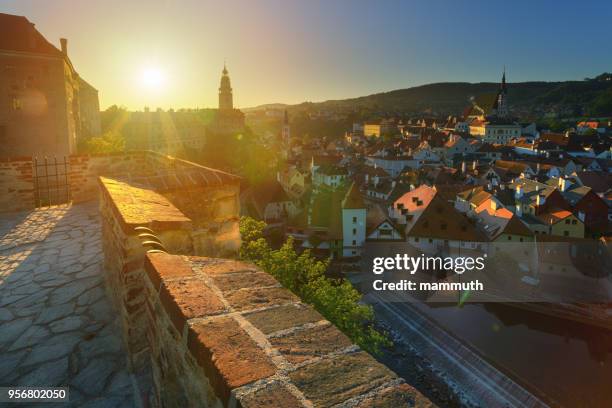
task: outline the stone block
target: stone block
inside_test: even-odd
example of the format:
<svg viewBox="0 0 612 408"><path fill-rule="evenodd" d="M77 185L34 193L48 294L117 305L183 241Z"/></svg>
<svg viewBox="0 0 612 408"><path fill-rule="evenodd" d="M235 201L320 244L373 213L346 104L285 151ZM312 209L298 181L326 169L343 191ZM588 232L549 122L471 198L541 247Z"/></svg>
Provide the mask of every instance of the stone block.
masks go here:
<svg viewBox="0 0 612 408"><path fill-rule="evenodd" d="M183 280L164 282L160 292L160 299L163 306L178 332L181 333L185 323L189 319L199 317L203 317L223 313L226 309L223 303L205 283L196 279L183 279Z"/></svg>
<svg viewBox="0 0 612 408"><path fill-rule="evenodd" d="M270 358L231 317L219 317L208 321L197 323L191 326L189 332L188 347L195 359L205 372L220 399L227 403L232 389L272 375L276 372L276 368Z"/></svg>
<svg viewBox="0 0 612 408"><path fill-rule="evenodd" d="M245 314L245 318L251 322L256 327L265 334L269 334L280 330L284 330L307 323L313 323L324 319L321 315L312 308L302 304L290 304L261 311Z"/></svg>
<svg viewBox="0 0 612 408"><path fill-rule="evenodd" d="M289 291L283 288L254 288L250 289L243 289L226 294L226 299L232 307L238 311L245 311L276 305L280 305L292 302L297 302L299 299Z"/></svg>
<svg viewBox="0 0 612 408"><path fill-rule="evenodd" d="M354 407L358 408L387 408L404 407L427 408L433 408L435 405L410 385L404 383L384 388L373 395L365 398Z"/></svg>
<svg viewBox="0 0 612 408"><path fill-rule="evenodd" d="M258 267L250 263L226 259L204 258L193 258L199 261L200 269L201 272L210 276L239 272L259 272L260 270Z"/></svg>
<svg viewBox="0 0 612 408"><path fill-rule="evenodd" d="M303 407L302 403L281 383L276 382L270 385L245 396L240 399L240 406L243 408L277 408L281 407L286 408Z"/></svg>
<svg viewBox="0 0 612 408"><path fill-rule="evenodd" d="M352 345L350 339L341 332L333 325L325 325L297 331L281 337L274 337L269 340L273 347L277 348L290 363L300 363L304 361L323 356L332 352L337 351Z"/></svg>
<svg viewBox="0 0 612 408"><path fill-rule="evenodd" d="M292 381L315 406L331 406L345 401L355 396L364 394L395 378L394 373L364 352L359 352L350 354L341 355L331 359L324 359L320 361L300 368L289 375Z"/></svg>
<svg viewBox="0 0 612 408"><path fill-rule="evenodd" d="M145 257L145 269L154 288L158 288L161 281L165 280L190 277L194 276L191 265L183 260L180 256L172 255L159 252L161 253L147 253Z"/></svg>
<svg viewBox="0 0 612 408"><path fill-rule="evenodd" d="M213 279L217 287L223 291L223 293L248 287L249 288L262 287L277 286L278 282L269 274L265 272L247 272L245 273L237 273L221 275L216 275Z"/></svg>

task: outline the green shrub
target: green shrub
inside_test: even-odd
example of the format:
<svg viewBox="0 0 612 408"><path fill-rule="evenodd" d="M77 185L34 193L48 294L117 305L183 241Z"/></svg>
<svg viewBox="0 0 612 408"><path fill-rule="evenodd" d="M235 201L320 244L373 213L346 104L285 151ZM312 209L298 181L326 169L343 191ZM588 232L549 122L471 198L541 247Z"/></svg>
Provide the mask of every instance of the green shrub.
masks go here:
<svg viewBox="0 0 612 408"><path fill-rule="evenodd" d="M241 258L254 263L273 276L285 287L297 295L305 302L313 305L315 309L342 331L354 342L362 348L372 353L379 353L382 346L388 346L392 344L387 335L378 331L373 325L374 313L371 306L360 303L361 295L348 281L326 278L325 273L328 263L315 259L308 250L300 254L296 253L293 247L293 239L288 239L279 250L272 250L262 234L266 223L247 217L242 217L240 221L240 231L243 240L240 253Z"/></svg>

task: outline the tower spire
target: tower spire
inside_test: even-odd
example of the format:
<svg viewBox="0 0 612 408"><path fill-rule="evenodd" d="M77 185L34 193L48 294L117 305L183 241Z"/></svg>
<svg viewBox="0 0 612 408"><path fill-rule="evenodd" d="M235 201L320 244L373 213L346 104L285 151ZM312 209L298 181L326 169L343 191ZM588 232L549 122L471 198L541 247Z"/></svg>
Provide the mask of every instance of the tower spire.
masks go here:
<svg viewBox="0 0 612 408"><path fill-rule="evenodd" d="M220 82L219 93L219 110L233 110L233 99L232 90L227 68L224 61L224 65Z"/></svg>

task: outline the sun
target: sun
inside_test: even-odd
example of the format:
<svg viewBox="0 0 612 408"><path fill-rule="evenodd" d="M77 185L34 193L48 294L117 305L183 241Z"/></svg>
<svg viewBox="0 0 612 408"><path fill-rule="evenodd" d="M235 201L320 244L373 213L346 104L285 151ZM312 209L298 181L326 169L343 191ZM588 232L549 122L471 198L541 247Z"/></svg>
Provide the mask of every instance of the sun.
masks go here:
<svg viewBox="0 0 612 408"><path fill-rule="evenodd" d="M142 70L141 77L142 86L150 90L158 90L163 88L166 79L164 73L160 68L154 67L148 67Z"/></svg>

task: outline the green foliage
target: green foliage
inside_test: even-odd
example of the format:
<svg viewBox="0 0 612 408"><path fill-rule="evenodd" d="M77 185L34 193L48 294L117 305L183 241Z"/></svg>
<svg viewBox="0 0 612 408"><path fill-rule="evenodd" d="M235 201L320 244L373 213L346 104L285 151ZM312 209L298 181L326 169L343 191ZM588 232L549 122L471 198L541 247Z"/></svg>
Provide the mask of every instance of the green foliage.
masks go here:
<svg viewBox="0 0 612 408"><path fill-rule="evenodd" d="M275 277L283 286L296 294L305 302L311 304L326 318L341 330L363 349L373 353L378 353L383 346L390 346L391 342L385 334L378 331L373 327L374 312L371 306L360 304L361 294L347 281L330 279L325 276L327 262L317 261L307 250L298 255L293 247L293 239L288 239L278 251L271 249L263 236L264 222L258 221L248 217L242 217L240 221L240 230L243 242L240 253L241 257L254 263Z"/></svg>
<svg viewBox="0 0 612 408"><path fill-rule="evenodd" d="M102 135L97 136L80 139L78 150L82 153L119 153L125 151L125 139L122 133L124 126L128 120L130 115L126 108L113 105L100 113Z"/></svg>
<svg viewBox="0 0 612 408"><path fill-rule="evenodd" d="M100 136L87 139L84 144L82 151L88 153L119 153L124 151L125 147L125 141L122 135L117 132L108 132Z"/></svg>
<svg viewBox="0 0 612 408"><path fill-rule="evenodd" d="M591 105L589 110L591 115L596 116L612 116L612 87L606 91L600 94L594 99Z"/></svg>
<svg viewBox="0 0 612 408"><path fill-rule="evenodd" d="M275 178L275 170L272 166L275 161L275 152L268 147L262 144L258 137L251 132L247 127L244 132L240 134L228 135L219 135L208 132L204 147L194 160L195 161L209 167L225 170L246 178L247 184L254 185Z"/></svg>

